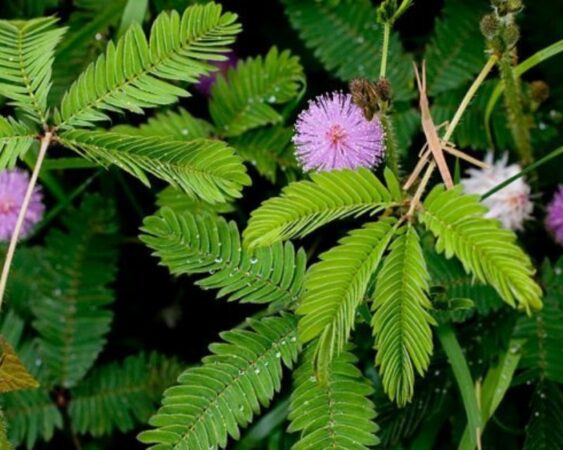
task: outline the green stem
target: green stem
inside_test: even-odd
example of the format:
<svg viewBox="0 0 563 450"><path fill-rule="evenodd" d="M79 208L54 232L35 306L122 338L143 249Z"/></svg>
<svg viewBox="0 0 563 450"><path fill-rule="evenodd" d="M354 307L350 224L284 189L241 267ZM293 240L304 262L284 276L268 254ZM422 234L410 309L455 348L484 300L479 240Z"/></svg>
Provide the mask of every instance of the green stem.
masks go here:
<svg viewBox="0 0 563 450"><path fill-rule="evenodd" d="M391 119L389 115L384 112L379 116L384 131L385 141L385 147L387 162L388 167L389 167L397 178L399 178L398 146L397 144L396 137Z"/></svg>
<svg viewBox="0 0 563 450"><path fill-rule="evenodd" d="M523 103L520 81L516 74L512 65L512 58L510 54L506 53L499 59L499 68L502 80L505 88L504 95L505 105L507 112L509 127L516 146L522 165L529 165L533 160L533 154L530 137L530 127L524 114Z"/></svg>
<svg viewBox="0 0 563 450"><path fill-rule="evenodd" d="M473 381L468 365L460 345L455 335L453 328L448 324L441 324L437 330L437 335L450 363L457 384L460 392L466 413L468 422L467 429L471 430L468 434L468 439L473 446L479 445L481 426L481 415Z"/></svg>
<svg viewBox="0 0 563 450"><path fill-rule="evenodd" d="M380 73L380 78L384 78L386 75L387 64L389 44L390 37L391 25L389 22L385 22L384 24L383 41L381 58Z"/></svg>
<svg viewBox="0 0 563 450"><path fill-rule="evenodd" d="M521 177L532 171L551 160L563 154L563 146L554 150L544 157L530 165L515 175L511 177L494 187L490 190L481 196L481 201L489 197L502 189Z"/></svg>
<svg viewBox="0 0 563 450"><path fill-rule="evenodd" d="M521 348L525 341L518 339L514 339L510 341L508 349L502 354L497 365L489 369L483 383L481 394L481 434L487 423L497 409L509 388L514 374L521 357ZM465 430L459 445L458 450L475 450L475 445L471 440L471 434L469 426Z"/></svg>

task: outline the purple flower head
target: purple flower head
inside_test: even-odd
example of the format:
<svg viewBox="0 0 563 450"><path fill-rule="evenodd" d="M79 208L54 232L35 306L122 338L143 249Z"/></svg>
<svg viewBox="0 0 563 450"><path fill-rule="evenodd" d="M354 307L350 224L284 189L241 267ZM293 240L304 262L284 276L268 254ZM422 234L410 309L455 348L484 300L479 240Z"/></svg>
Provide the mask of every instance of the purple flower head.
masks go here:
<svg viewBox="0 0 563 450"><path fill-rule="evenodd" d="M0 241L6 241L10 239L14 231L17 220L29 181L29 176L27 172L16 169L14 170L5 170L0 172ZM25 237L31 230L34 225L41 220L44 212L44 206L42 202L42 194L39 187L36 187L32 195L29 207L26 213L21 231L20 238Z"/></svg>
<svg viewBox="0 0 563 450"><path fill-rule="evenodd" d="M560 185L558 190L555 194L553 199L549 205L547 211L546 225L548 229L553 235L555 239L559 244L563 245L563 185Z"/></svg>
<svg viewBox="0 0 563 450"><path fill-rule="evenodd" d="M229 52L231 53L226 54L227 59L224 61L209 61L210 64L218 68L218 70L212 72L205 76L203 76L199 79L198 83L194 85L194 88L204 96L209 97L211 92L211 89L217 79L218 75L222 75L226 76L227 72L231 67L235 67L238 61L238 58L234 52Z"/></svg>
<svg viewBox="0 0 563 450"><path fill-rule="evenodd" d="M305 170L316 170L320 171L347 168L372 167L380 163L384 154L384 133L379 119L375 118L369 121L365 118L361 109L353 103L351 95L335 92L328 95L321 96L309 102L309 107L300 113L296 125L296 133L293 139L296 149L297 157Z"/></svg>

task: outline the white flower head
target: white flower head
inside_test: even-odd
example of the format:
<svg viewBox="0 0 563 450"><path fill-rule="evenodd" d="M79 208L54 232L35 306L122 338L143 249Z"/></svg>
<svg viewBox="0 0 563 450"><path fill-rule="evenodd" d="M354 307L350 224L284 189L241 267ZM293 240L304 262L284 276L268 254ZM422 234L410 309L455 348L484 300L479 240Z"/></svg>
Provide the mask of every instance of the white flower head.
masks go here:
<svg viewBox="0 0 563 450"><path fill-rule="evenodd" d="M484 200L483 204L489 208L486 217L497 219L502 223L503 227L514 230L522 230L524 222L530 218L533 210L533 204L530 199L531 190L525 179L521 177L499 191ZM467 171L469 176L460 180L466 194L482 195L502 182L520 172L522 168L517 164L508 164L508 156L505 152L502 158L493 163L493 155L490 151L486 156L485 160L489 167L485 169L472 168Z"/></svg>

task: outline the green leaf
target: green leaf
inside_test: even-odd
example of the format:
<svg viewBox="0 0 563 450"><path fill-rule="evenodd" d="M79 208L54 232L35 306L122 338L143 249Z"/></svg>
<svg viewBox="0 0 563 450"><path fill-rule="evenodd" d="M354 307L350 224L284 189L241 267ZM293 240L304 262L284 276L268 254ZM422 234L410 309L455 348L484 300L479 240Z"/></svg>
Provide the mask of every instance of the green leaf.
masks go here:
<svg viewBox="0 0 563 450"><path fill-rule="evenodd" d="M391 195L385 186L367 169L361 168L355 171L346 169L328 172L311 173L311 180L293 182L283 189L281 196L267 200L253 212L244 234L245 244L254 247L268 245L275 242L296 237L303 237L318 228L334 220L352 216L356 217L368 213L372 215L392 205Z"/></svg>
<svg viewBox="0 0 563 450"><path fill-rule="evenodd" d="M8 432L7 428L7 424L2 410L0 410L0 450L12 450L13 447L9 441L7 433Z"/></svg>
<svg viewBox="0 0 563 450"><path fill-rule="evenodd" d="M39 335L39 354L43 361L48 380L53 384L68 388L76 385L91 367L105 345L113 314L106 307L113 302L114 296L108 285L114 281L117 269L117 232L115 222L115 209L100 197L86 197L79 210L70 210L63 221L67 231L54 230L47 236L47 248L41 274L41 297L33 303L32 310L35 317L33 325Z"/></svg>
<svg viewBox="0 0 563 450"><path fill-rule="evenodd" d="M297 358L299 348L296 337L296 320L291 316L265 318L259 321L250 321L251 330L237 329L220 334L224 342L210 345L213 354L204 358L202 366L188 369L178 378L178 384L165 391L163 405L155 416L151 417L150 424L157 429L142 432L138 439L145 444L153 444L148 448L162 450L226 448L228 435L235 439L240 439L240 427L246 427L262 407L267 407L274 395L281 387L282 363L291 368Z"/></svg>
<svg viewBox="0 0 563 450"><path fill-rule="evenodd" d="M47 122L47 98L51 82L51 74L55 48L65 32L65 28L53 28L58 20L50 16L26 21L12 21L0 20L0 95L6 97L11 100L11 104L22 110L27 117L36 122L44 124Z"/></svg>
<svg viewBox="0 0 563 450"><path fill-rule="evenodd" d="M161 136L170 139L185 141L190 141L195 139L212 137L213 131L213 126L205 120L196 118L181 107L174 111L167 111L158 113L153 117L149 118L148 122L136 127L128 125L119 125L111 129L112 132L149 137Z"/></svg>
<svg viewBox="0 0 563 450"><path fill-rule="evenodd" d="M534 270L529 258L516 243L516 235L510 230L502 229L498 221L484 217L487 210L479 201L477 196L463 195L461 185L446 191L442 185L437 185L424 201L424 209L419 216L420 220L436 237L436 250L440 253L444 253L448 259L455 255L462 263L466 272L473 274L476 279L489 284L494 287L504 301L513 306L517 305L527 311L540 309L542 292L540 288L533 279Z"/></svg>
<svg viewBox="0 0 563 450"><path fill-rule="evenodd" d="M230 139L229 142L236 150L238 154L253 165L259 173L275 185L278 178L278 172L295 172L297 169L297 162L294 155L294 148L291 143L291 139L293 135L293 129L281 127L266 127L244 133L243 135ZM296 175L290 174L291 178Z"/></svg>
<svg viewBox="0 0 563 450"><path fill-rule="evenodd" d="M312 345L303 355L303 361L294 374L294 387L291 397L291 407L289 417L291 421L289 432L300 432L299 440L293 445L292 450L322 450L329 449L366 450L379 443L375 433L379 430L373 420L376 416L374 405L370 398L374 390L355 366L357 359L350 351L343 352L330 363L328 381L324 384L316 381L313 361L315 350Z"/></svg>
<svg viewBox="0 0 563 450"><path fill-rule="evenodd" d="M291 24L299 33L306 46L312 50L328 72L345 81L358 77L363 77L373 80L378 79L380 66L383 37L383 28L377 21L376 9L369 0L357 0L340 2L336 5L326 2L321 3L315 0L283 0ZM410 57L404 51L397 34L393 33L390 38L387 74L392 86L394 100L398 101L411 99L414 95L412 82L413 74Z"/></svg>
<svg viewBox="0 0 563 450"><path fill-rule="evenodd" d="M560 355L563 347L563 330L561 326L563 322L563 276L560 271L563 266L563 258L553 269L547 262L543 267L543 279L546 292L543 309L532 316L519 318L514 333L515 337L525 339L520 366L521 371L516 378L519 383L546 379L558 383L563 383L563 360Z"/></svg>
<svg viewBox="0 0 563 450"><path fill-rule="evenodd" d="M67 92L56 115L57 127L65 129L80 126L93 126L96 121L108 120L107 111L116 112L129 111L142 114L144 108L150 108L173 103L180 97L189 95L187 91L173 84L174 80L192 82L214 69L206 61L223 59L229 45L240 30L240 26L236 22L237 15L229 13L222 14L222 7L212 2L204 6L196 5L188 8L181 17L176 11L161 13L153 23L149 42L139 24L134 24L116 44L109 43L105 53L89 66Z"/></svg>
<svg viewBox="0 0 563 450"><path fill-rule="evenodd" d="M428 311L432 306L428 298L429 276L417 233L411 225L398 229L398 235L390 246L390 251L377 275L373 306L374 315L372 322L373 332L375 336L376 362L380 367L384 391L400 405L406 404L412 397L414 390L415 370L422 376L428 367L433 348L431 325L435 323Z"/></svg>
<svg viewBox="0 0 563 450"><path fill-rule="evenodd" d="M10 117L4 117L0 116L0 170L14 167L17 161L30 147L33 143L35 138L35 133L24 124L15 120Z"/></svg>
<svg viewBox="0 0 563 450"><path fill-rule="evenodd" d="M559 386L553 383L547 381L539 384L534 393L532 401L530 421L526 427L526 438L523 450L563 450L563 394Z"/></svg>
<svg viewBox="0 0 563 450"><path fill-rule="evenodd" d="M305 79L299 59L288 51L279 52L274 46L263 59L261 56L239 62L235 69L230 69L226 77L218 77L212 88L209 108L211 116L220 134L227 136L237 136L251 129L269 124L276 124L282 122L282 116L275 106L287 103L296 97L304 89Z"/></svg>
<svg viewBox="0 0 563 450"><path fill-rule="evenodd" d="M231 213L235 211L235 205L231 203L221 203L211 204L201 200L195 199L184 192L171 186L169 186L157 194L157 198L156 203L159 208L169 208L180 214L185 212L195 214L204 214L215 215Z"/></svg>
<svg viewBox="0 0 563 450"><path fill-rule="evenodd" d="M140 238L147 244L170 270L174 274L201 274L206 273L210 275L196 283L205 288L220 289L217 297L226 297L230 301L239 300L246 303L258 303L275 302L290 303L296 301L301 293L307 257L302 249L296 252L291 242L284 245L279 242L271 247L259 249L253 253L242 248L239 233L235 222L226 222L223 218L206 215L198 216L187 212L179 213L167 208L162 210L158 216L150 216L145 220Z"/></svg>
<svg viewBox="0 0 563 450"><path fill-rule="evenodd" d="M187 142L159 137L147 137L99 131L76 131L63 132L59 138L62 144L71 148L88 159L105 166L114 164L149 185L147 172L168 182L173 186L183 189L187 194L198 197L211 203L224 202L231 197L240 197L243 186L250 184L250 180L241 161L226 144L218 140L204 139L197 139Z"/></svg>
<svg viewBox="0 0 563 450"><path fill-rule="evenodd" d="M55 431L63 428L63 420L62 415L46 390L38 389L39 390L19 391L8 394L3 397L2 404L5 418L8 424L8 432L10 441L17 445L25 443L26 448L30 450L38 447L34 446L39 439L50 441L54 435Z"/></svg>
<svg viewBox="0 0 563 450"><path fill-rule="evenodd" d="M431 251L425 251L425 258L431 275L433 287L440 287L444 290L443 294L447 300L458 299L471 299L475 305L475 309L482 315L486 315L498 310L503 304L502 300L495 290L490 286L477 280L465 271L462 264L458 260L447 259L433 250Z"/></svg>
<svg viewBox="0 0 563 450"><path fill-rule="evenodd" d="M0 396L0 403L6 420L8 424L8 434L10 439L16 446L23 445L30 450L36 448L35 444L39 439L50 441L57 429L63 429L63 419L61 413L45 388L41 387L38 389L12 392ZM20 343L23 329L23 321L10 311L3 319L1 329L2 333L16 350L27 368L36 378L43 382L41 366L43 362L37 351L37 345L30 341Z"/></svg>
<svg viewBox="0 0 563 450"><path fill-rule="evenodd" d="M92 60L103 51L110 29L118 24L125 5L125 0L100 1L96 0L73 0L73 9L66 24L68 28L65 38L58 46L55 52L55 60L53 68L53 85L49 94L50 104L59 104L65 92Z"/></svg>
<svg viewBox="0 0 563 450"><path fill-rule="evenodd" d="M305 282L305 292L296 313L302 315L299 324L299 337L302 342L307 342L319 337L315 347L315 364L319 371L319 376L323 382L328 375L331 362L344 348L354 327L357 307L362 303L371 276L377 268L388 245L396 230L396 219L386 218L379 221L366 224L363 228L354 230L347 236L340 240L338 245L320 256L320 261L309 268Z"/></svg>
<svg viewBox="0 0 563 450"><path fill-rule="evenodd" d="M143 354L127 357L122 364L113 363L94 369L80 385L71 391L71 400L68 412L74 428L80 434L88 433L96 437L109 434L116 429L123 433L134 429L137 424L146 422L155 411L163 389L174 383L181 370L178 362L155 353L148 355Z"/></svg>
<svg viewBox="0 0 563 450"><path fill-rule="evenodd" d="M428 91L430 95L436 95L442 92L458 88L470 81L480 71L486 60L484 40L479 27L479 22L482 16L486 11L485 3L481 4L469 3L462 0L447 0L442 13L442 17L438 18L436 22L434 35L428 44L425 58L427 67Z"/></svg>

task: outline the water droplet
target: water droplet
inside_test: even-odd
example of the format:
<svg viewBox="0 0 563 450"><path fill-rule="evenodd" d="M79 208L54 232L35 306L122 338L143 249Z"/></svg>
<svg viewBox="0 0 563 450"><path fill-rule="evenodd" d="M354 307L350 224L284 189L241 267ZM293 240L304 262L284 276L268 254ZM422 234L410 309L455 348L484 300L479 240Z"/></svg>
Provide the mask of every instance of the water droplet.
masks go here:
<svg viewBox="0 0 563 450"><path fill-rule="evenodd" d="M255 371L256 374L259 374L260 373L260 369L258 368L256 368Z"/></svg>
<svg viewBox="0 0 563 450"><path fill-rule="evenodd" d="M185 128L181 130L182 135L184 135L184 136L188 135L188 129Z"/></svg>
<svg viewBox="0 0 563 450"><path fill-rule="evenodd" d="M223 261L224 260L220 257L215 258L215 263L222 263Z"/></svg>
<svg viewBox="0 0 563 450"><path fill-rule="evenodd" d="M272 103L276 102L277 98L276 100L276 96L273 95L269 97L267 101L270 103Z"/></svg>
<svg viewBox="0 0 563 450"><path fill-rule="evenodd" d="M295 336L291 338L291 342L296 342L297 340L297 339Z"/></svg>
<svg viewBox="0 0 563 450"><path fill-rule="evenodd" d="M253 256L250 260L250 264L254 265L255 264L258 262L258 259L254 257Z"/></svg>
<svg viewBox="0 0 563 450"><path fill-rule="evenodd" d="M310 377L309 380L311 382L316 383L317 381L316 377L314 375Z"/></svg>
<svg viewBox="0 0 563 450"><path fill-rule="evenodd" d="M541 414L537 411L535 411L534 414L535 417L539 417L540 415Z"/></svg>
<svg viewBox="0 0 563 450"><path fill-rule="evenodd" d="M99 33L99 32L95 34L95 40L99 41L103 39L103 37L102 33Z"/></svg>
<svg viewBox="0 0 563 450"><path fill-rule="evenodd" d="M362 44L366 41L365 40L363 36L359 36L356 40L356 41L358 44Z"/></svg>
<svg viewBox="0 0 563 450"><path fill-rule="evenodd" d="M275 353L276 358L281 358L281 352L276 352L276 355Z"/></svg>
<svg viewBox="0 0 563 450"><path fill-rule="evenodd" d="M38 368L39 367L42 365L42 361L41 358L38 357L37 359L36 357L35 364Z"/></svg>

